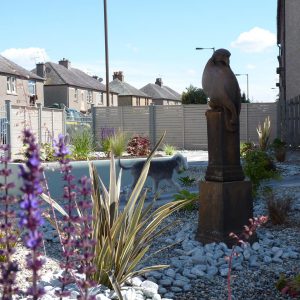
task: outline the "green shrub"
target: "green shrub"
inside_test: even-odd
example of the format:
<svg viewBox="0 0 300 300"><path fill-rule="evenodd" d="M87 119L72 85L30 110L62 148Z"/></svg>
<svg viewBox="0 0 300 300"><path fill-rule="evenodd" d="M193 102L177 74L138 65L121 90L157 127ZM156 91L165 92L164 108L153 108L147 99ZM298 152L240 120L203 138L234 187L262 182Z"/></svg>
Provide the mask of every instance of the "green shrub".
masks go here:
<svg viewBox="0 0 300 300"><path fill-rule="evenodd" d="M77 160L86 160L94 149L93 144L93 136L90 130L91 129L83 129L75 132L71 135L70 139L70 143L72 146L72 157Z"/></svg>
<svg viewBox="0 0 300 300"><path fill-rule="evenodd" d="M56 159L55 155L55 151L52 145L53 144L48 143L44 143L42 144L41 145L40 152L40 156L41 160L46 161L55 161Z"/></svg>
<svg viewBox="0 0 300 300"><path fill-rule="evenodd" d="M267 148L269 144L270 137L271 131L271 124L269 116L264 120L263 126L261 126L261 124L258 125L257 130L258 135L259 139L259 144L260 150L265 151Z"/></svg>
<svg viewBox="0 0 300 300"><path fill-rule="evenodd" d="M241 157L244 157L246 153L250 150L253 150L254 148L254 144L251 142L245 142L241 143L240 147L240 151Z"/></svg>
<svg viewBox="0 0 300 300"><path fill-rule="evenodd" d="M272 179L277 179L280 177L278 171L277 172L271 157L265 152L260 150L250 150L245 153L244 158L244 162L243 166L246 177L247 175L251 181L253 185L253 195L255 196L263 180Z"/></svg>
<svg viewBox="0 0 300 300"><path fill-rule="evenodd" d="M196 206L196 202L199 198L199 194L197 193L192 193L187 190L184 189L174 195L175 201L181 200L186 201L186 204L181 209L191 211L197 208Z"/></svg>
<svg viewBox="0 0 300 300"><path fill-rule="evenodd" d="M164 144L163 148L163 152L164 151L166 155L171 156L175 153L176 149L174 146L168 144Z"/></svg>
<svg viewBox="0 0 300 300"><path fill-rule="evenodd" d="M181 177L178 179L183 186L185 187L189 187L193 186L194 182L195 184L196 179L194 178L192 178L188 176L184 176L182 177Z"/></svg>

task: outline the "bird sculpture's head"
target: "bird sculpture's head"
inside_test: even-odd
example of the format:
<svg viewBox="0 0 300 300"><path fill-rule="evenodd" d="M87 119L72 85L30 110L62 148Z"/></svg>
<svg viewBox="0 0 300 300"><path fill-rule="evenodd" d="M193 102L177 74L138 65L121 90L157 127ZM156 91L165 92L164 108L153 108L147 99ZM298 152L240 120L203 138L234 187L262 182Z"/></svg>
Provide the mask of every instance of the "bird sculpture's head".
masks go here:
<svg viewBox="0 0 300 300"><path fill-rule="evenodd" d="M228 50L224 49L219 49L215 51L212 57L213 62L216 64L220 63L225 65L228 66L229 66L230 62L230 58L229 60L231 54Z"/></svg>

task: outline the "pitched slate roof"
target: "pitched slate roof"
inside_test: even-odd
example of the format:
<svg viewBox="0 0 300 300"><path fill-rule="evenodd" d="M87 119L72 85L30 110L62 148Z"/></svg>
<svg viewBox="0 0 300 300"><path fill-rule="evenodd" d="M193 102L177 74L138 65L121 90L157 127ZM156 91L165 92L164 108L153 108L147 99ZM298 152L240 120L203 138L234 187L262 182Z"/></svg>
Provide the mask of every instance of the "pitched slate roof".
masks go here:
<svg viewBox="0 0 300 300"><path fill-rule="evenodd" d="M0 73L9 75L13 75L17 77L23 77L21 78L40 80L44 80L44 79L18 65L15 63L0 55Z"/></svg>
<svg viewBox="0 0 300 300"><path fill-rule="evenodd" d="M118 92L119 96L136 96L141 97L150 98L150 96L139 90L127 83L118 79L119 78L115 78L114 80L109 83L109 87L117 92Z"/></svg>
<svg viewBox="0 0 300 300"><path fill-rule="evenodd" d="M170 100L181 101L180 93L179 95L177 92L166 86L159 86L158 84L154 84L150 83L140 89L143 92L149 95L153 100L158 99Z"/></svg>
<svg viewBox="0 0 300 300"><path fill-rule="evenodd" d="M50 62L45 63L46 73L46 80L45 85L67 85L86 89L97 90L102 92L106 92L106 86L96 79L90 76L84 72L78 69L74 68L67 68L62 65ZM110 92L117 93L112 88Z"/></svg>

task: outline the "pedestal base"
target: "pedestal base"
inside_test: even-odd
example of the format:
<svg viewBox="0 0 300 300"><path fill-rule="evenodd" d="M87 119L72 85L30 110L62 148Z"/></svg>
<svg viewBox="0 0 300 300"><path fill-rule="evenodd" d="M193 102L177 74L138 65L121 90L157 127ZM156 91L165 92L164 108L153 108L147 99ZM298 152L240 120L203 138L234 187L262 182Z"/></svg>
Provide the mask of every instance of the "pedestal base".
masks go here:
<svg viewBox="0 0 300 300"><path fill-rule="evenodd" d="M232 232L238 235L243 231L245 225L249 225L249 219L253 217L253 203L251 194L252 190L250 181L216 182L215 182L208 181L200 183L200 195L199 222L197 235L197 239L203 243L220 242L224 242L230 247L235 241L228 236Z"/></svg>

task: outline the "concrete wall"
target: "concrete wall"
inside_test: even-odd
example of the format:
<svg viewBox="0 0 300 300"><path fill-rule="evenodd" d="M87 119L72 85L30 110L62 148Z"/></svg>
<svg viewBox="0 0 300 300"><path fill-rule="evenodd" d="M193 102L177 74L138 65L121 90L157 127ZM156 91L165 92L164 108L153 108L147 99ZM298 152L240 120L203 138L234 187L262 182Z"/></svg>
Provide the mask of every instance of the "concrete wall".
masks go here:
<svg viewBox="0 0 300 300"><path fill-rule="evenodd" d="M13 94L7 92L7 76L2 74L0 74L0 101L1 105L4 105L4 101L7 100L11 100L12 104L25 106L30 104L29 100L29 96L28 81L27 79L16 78L16 92L17 93ZM36 102L37 103L45 104L44 103L44 99L43 82L36 81L36 91L38 98Z"/></svg>
<svg viewBox="0 0 300 300"><path fill-rule="evenodd" d="M94 132L97 137L101 136L101 129L106 128L119 128L130 135L135 134L142 134L148 136L151 140L153 146L165 130L166 132L164 143L173 145L180 149L207 149L207 134L205 113L208 109L208 105L155 105L157 106L132 107L128 107L95 108ZM241 141L249 141L258 142L258 136L256 130L258 124L263 122L267 116L270 116L272 129L271 140L276 137L277 125L277 103L251 103L249 104L242 104L240 119L240 137Z"/></svg>
<svg viewBox="0 0 300 300"><path fill-rule="evenodd" d="M285 48L286 52L285 56L286 60L285 72L286 70L286 99L290 99L300 95L300 17L299 19L300 11L300 0L286 0L285 3L285 20L286 24L285 33L286 37L285 44L286 42Z"/></svg>

